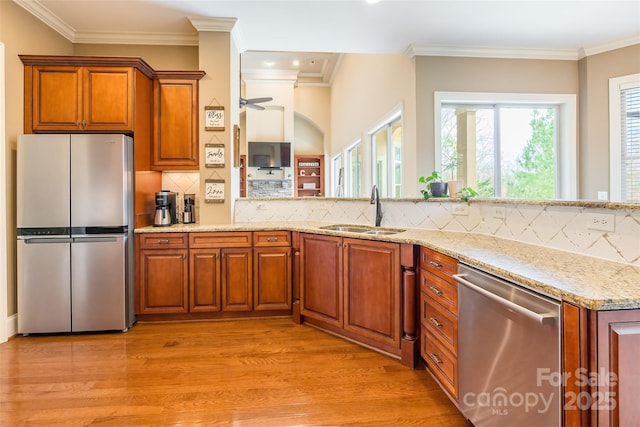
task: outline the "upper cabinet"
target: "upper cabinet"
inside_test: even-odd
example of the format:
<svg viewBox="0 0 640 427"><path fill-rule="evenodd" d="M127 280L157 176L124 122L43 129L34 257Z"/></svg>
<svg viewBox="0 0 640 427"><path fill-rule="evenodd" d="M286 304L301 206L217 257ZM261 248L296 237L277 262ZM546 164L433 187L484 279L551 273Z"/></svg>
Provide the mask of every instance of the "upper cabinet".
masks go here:
<svg viewBox="0 0 640 427"><path fill-rule="evenodd" d="M151 79L153 71L145 62L138 58L122 58L47 56L19 55L24 64L25 133L42 132L133 132L135 127L135 104L136 82Z"/></svg>
<svg viewBox="0 0 640 427"><path fill-rule="evenodd" d="M178 72L172 71L170 72L157 72L157 78L154 83L154 129L152 169L157 170L194 170L199 168L198 91L198 83L205 73L201 71L192 71Z"/></svg>

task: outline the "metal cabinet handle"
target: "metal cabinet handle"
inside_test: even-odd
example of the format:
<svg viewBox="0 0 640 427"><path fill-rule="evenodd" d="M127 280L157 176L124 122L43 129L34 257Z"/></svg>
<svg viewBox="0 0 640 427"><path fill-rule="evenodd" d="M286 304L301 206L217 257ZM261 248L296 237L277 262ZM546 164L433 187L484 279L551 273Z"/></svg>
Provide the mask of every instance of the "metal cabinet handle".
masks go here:
<svg viewBox="0 0 640 427"><path fill-rule="evenodd" d="M433 286L432 285L429 289L434 293L439 296L442 296L443 294L443 292L439 289Z"/></svg>
<svg viewBox="0 0 640 427"><path fill-rule="evenodd" d="M429 264L438 269L441 269L442 267L442 265L434 261L430 261Z"/></svg>
<svg viewBox="0 0 640 427"><path fill-rule="evenodd" d="M430 353L429 355L432 360L436 363L438 364L442 364L444 362L434 353Z"/></svg>
<svg viewBox="0 0 640 427"><path fill-rule="evenodd" d="M160 239L156 242L159 244L168 244L170 241L167 239Z"/></svg>
<svg viewBox="0 0 640 427"><path fill-rule="evenodd" d="M429 319L436 327L440 327L443 325L434 317L430 317Z"/></svg>
<svg viewBox="0 0 640 427"><path fill-rule="evenodd" d="M266 241L271 242L278 242L278 238L276 237L270 237L266 239L268 240Z"/></svg>

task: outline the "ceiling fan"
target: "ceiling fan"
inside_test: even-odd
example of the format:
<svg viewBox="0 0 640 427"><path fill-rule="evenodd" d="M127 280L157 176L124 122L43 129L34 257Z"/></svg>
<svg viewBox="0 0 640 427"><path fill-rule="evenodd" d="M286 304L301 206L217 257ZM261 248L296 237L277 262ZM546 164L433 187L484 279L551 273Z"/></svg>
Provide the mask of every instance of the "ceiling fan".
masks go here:
<svg viewBox="0 0 640 427"><path fill-rule="evenodd" d="M246 107L258 110L263 110L266 108L258 104L260 103L272 101L274 99L271 97L262 97L260 98L252 98L248 99L240 98L239 105L240 108Z"/></svg>

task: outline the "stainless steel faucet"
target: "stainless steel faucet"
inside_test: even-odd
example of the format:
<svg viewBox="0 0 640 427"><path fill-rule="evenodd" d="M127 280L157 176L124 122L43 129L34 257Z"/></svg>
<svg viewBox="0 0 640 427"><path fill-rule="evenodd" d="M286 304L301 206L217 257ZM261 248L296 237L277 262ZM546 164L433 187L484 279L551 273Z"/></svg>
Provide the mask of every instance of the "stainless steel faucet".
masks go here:
<svg viewBox="0 0 640 427"><path fill-rule="evenodd" d="M370 203L371 204L375 204L376 206L376 212L375 227L380 226L383 217L383 213L381 207L380 199L379 197L379 193L376 185L373 185L371 194Z"/></svg>

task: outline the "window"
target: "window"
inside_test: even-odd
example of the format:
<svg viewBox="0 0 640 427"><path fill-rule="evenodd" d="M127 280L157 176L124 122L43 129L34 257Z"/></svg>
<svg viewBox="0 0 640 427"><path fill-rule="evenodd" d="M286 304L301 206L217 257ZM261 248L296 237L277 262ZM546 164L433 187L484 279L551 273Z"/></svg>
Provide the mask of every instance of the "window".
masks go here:
<svg viewBox="0 0 640 427"><path fill-rule="evenodd" d="M361 193L361 160L362 156L361 151L361 145L359 141L347 149L347 188L346 197L360 197Z"/></svg>
<svg viewBox="0 0 640 427"><path fill-rule="evenodd" d="M576 197L575 154L575 97L545 95L475 94L456 93L436 96L436 168L446 180L462 180L465 186L473 187L482 197L499 197L536 200Z"/></svg>
<svg viewBox="0 0 640 427"><path fill-rule="evenodd" d="M610 110L610 185L611 199L615 201L634 202L640 202L640 74L610 79L609 86Z"/></svg>
<svg viewBox="0 0 640 427"><path fill-rule="evenodd" d="M374 181L382 197L400 197L402 193L402 124L400 115L396 115L394 118L379 128L371 134L372 148L374 164Z"/></svg>

